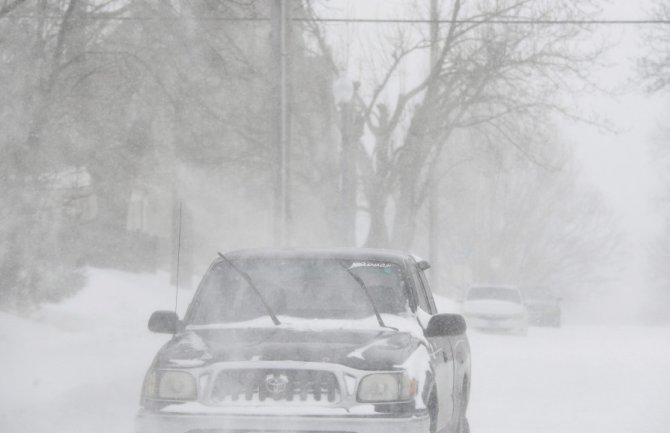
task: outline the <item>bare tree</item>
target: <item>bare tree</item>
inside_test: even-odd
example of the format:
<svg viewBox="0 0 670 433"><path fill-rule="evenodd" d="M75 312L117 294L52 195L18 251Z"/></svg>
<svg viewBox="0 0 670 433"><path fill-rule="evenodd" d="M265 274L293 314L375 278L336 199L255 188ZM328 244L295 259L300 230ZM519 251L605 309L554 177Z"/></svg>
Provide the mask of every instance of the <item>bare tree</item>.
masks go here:
<svg viewBox="0 0 670 433"><path fill-rule="evenodd" d="M0 91L4 103L0 117L3 131L7 131L0 140L2 159L0 177L5 193L2 197L2 246L0 250L1 288L3 292L3 303L27 306L36 301L53 299L76 290L84 280L78 271L83 253L77 248L82 239L74 234L75 227L81 223L71 203L77 193L77 171L69 169L79 165L74 152L77 148L77 107L73 102L77 81L89 73L78 60L84 58L103 30L102 24L89 22L84 18L98 12L96 2L73 0L61 2L43 0L23 4L28 16L0 19L0 30L5 64ZM8 14L22 2L4 2L4 10ZM114 14L109 8L106 13Z"/></svg>
<svg viewBox="0 0 670 433"><path fill-rule="evenodd" d="M655 298L660 300L655 305L649 316L656 320L667 322L670 293L670 273L667 266L670 255L668 247L670 243L670 179L667 175L663 178L664 188L658 201L658 205L664 217L663 230L656 240L649 248L649 268L653 277ZM648 28L643 36L644 46L642 53L638 61L638 72L649 93L666 93L670 88L670 32L667 25L660 25ZM664 126L659 132L657 142L652 150L654 158L660 173L667 173L670 168L670 153L668 144L670 140L670 130ZM670 2L663 0L655 0L650 19L662 21L670 21Z"/></svg>
<svg viewBox="0 0 670 433"><path fill-rule="evenodd" d="M647 85L647 90L653 92L667 90L670 83L670 32L665 24L664 26L654 26L647 30L644 38L645 44L642 57L638 61L639 71L644 83ZM664 0L656 0L651 19L662 21L670 21L670 3Z"/></svg>
<svg viewBox="0 0 670 433"><path fill-rule="evenodd" d="M564 166L558 171L549 171L526 161L520 161L511 169L500 169L494 165L469 167L480 177L479 187L474 188L462 185L465 190L446 205L448 218L445 222L446 244L456 249L469 251L466 260L474 281L504 281L526 286L546 288L565 293L587 287L600 280L620 262L621 231L612 213L597 192L591 190L580 181L579 171L569 165Z"/></svg>
<svg viewBox="0 0 670 433"><path fill-rule="evenodd" d="M364 121L374 142L372 152L361 145L358 152L362 187L371 222L367 245L409 247L414 239L416 215L425 203L430 182L440 156L455 131L484 125L501 139L533 160L537 143L520 141L508 128L512 122L547 122L551 113L576 114L558 102L556 95L559 90L571 90L588 82L587 71L598 52L574 48L589 34L584 28L574 25L529 24L528 21L568 20L586 16L592 2L572 1L549 2L525 0L463 2L459 0L445 4L447 8L440 15L446 22L440 25L438 46L435 52L433 64L413 86L398 94L396 80L400 67L417 62L417 53L425 53L432 47L427 32L401 30L387 47L379 47L383 55L374 58L376 68L386 60L386 67L371 86L372 90L361 98ZM513 24L516 19L525 24Z"/></svg>
<svg viewBox="0 0 670 433"><path fill-rule="evenodd" d="M12 0L14 1L5 0L0 7L0 18L5 17L3 16L7 15L17 8L22 4L26 2L26 0Z"/></svg>

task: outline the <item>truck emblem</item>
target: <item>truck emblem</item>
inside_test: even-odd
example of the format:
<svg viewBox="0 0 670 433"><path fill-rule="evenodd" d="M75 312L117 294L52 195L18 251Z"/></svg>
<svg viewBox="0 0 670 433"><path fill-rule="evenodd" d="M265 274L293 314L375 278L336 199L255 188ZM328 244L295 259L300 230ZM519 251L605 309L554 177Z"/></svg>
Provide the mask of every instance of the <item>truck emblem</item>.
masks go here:
<svg viewBox="0 0 670 433"><path fill-rule="evenodd" d="M277 396L283 393L286 389L287 385L289 381L286 375L283 374L279 375L274 374L270 374L266 376L265 381L266 388L271 395Z"/></svg>

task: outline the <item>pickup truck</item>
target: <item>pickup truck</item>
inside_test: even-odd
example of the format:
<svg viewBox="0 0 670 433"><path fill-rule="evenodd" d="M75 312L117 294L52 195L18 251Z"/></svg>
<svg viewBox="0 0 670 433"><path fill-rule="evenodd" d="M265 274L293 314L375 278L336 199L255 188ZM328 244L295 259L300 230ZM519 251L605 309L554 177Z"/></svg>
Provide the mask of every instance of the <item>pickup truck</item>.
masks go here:
<svg viewBox="0 0 670 433"><path fill-rule="evenodd" d="M387 250L359 249L304 250L274 250L262 249L219 254L203 278L182 321L173 311L156 311L149 320L150 331L171 334L171 339L159 350L146 375L142 388L141 407L136 418L136 433L315 432L439 432L468 433L467 409L471 375L470 351L464 318L456 314L438 314L424 271L431 265L409 254Z"/></svg>

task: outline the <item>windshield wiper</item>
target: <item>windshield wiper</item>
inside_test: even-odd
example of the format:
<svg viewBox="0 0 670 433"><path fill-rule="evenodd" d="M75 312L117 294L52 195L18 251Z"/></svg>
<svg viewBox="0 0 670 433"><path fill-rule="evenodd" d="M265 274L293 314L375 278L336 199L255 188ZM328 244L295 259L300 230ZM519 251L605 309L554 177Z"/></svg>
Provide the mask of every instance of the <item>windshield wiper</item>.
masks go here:
<svg viewBox="0 0 670 433"><path fill-rule="evenodd" d="M388 328L397 331L399 330L396 328L385 325L385 324L369 291L365 283L359 276L352 272L345 262L340 261L340 264L345 270L357 283L365 294L374 312L378 322L381 327Z"/></svg>
<svg viewBox="0 0 670 433"><path fill-rule="evenodd" d="M274 312L260 291L247 273L241 270L231 261L221 253L219 251L218 255L226 262L241 276L257 295L260 300L264 306L268 314L276 326L281 324Z"/></svg>

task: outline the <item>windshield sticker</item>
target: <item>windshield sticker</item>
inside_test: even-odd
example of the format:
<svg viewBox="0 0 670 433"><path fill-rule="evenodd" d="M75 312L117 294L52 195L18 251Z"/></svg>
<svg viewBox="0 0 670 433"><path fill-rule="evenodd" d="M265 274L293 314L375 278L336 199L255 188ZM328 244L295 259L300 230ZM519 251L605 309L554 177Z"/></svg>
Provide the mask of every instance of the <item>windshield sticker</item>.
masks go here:
<svg viewBox="0 0 670 433"><path fill-rule="evenodd" d="M391 274L393 270L394 264L386 262L353 262L349 269L358 269L362 268L375 269L386 274Z"/></svg>
<svg viewBox="0 0 670 433"><path fill-rule="evenodd" d="M361 267L369 267L386 268L390 268L393 266L391 263L377 262L353 262L350 267L350 268Z"/></svg>

